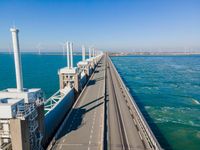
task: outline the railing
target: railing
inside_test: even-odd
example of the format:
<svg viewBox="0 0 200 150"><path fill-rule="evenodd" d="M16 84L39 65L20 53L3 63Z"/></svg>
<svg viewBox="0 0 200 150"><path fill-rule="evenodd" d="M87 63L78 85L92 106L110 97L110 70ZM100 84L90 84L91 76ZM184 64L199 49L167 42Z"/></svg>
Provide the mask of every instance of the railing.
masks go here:
<svg viewBox="0 0 200 150"><path fill-rule="evenodd" d="M38 116L38 113L35 108L32 113L30 115L29 120L32 121Z"/></svg>
<svg viewBox="0 0 200 150"><path fill-rule="evenodd" d="M138 118L137 120L139 125L140 125L141 131L143 135L148 142L150 147L156 150L158 150L162 149L160 145L154 135L146 121L139 109L136 103L135 102L135 101L127 89L128 89L125 85L117 71L115 67L110 58L109 59L110 63L111 61L112 67L113 67L116 74L117 75L121 85L125 91L128 96L130 100Z"/></svg>
<svg viewBox="0 0 200 150"><path fill-rule="evenodd" d="M34 132L38 127L38 125L39 127L38 122L34 121L30 124L29 128L30 130L30 132Z"/></svg>
<svg viewBox="0 0 200 150"><path fill-rule="evenodd" d="M25 118L30 115L34 110L35 112L36 107L35 104L24 104L26 105L18 106L18 110L16 116L16 117L21 118Z"/></svg>
<svg viewBox="0 0 200 150"><path fill-rule="evenodd" d="M10 131L0 130L0 137L8 137L9 139L10 135Z"/></svg>
<svg viewBox="0 0 200 150"><path fill-rule="evenodd" d="M0 150L12 150L12 146L10 141L9 143L4 143L1 145L0 146Z"/></svg>
<svg viewBox="0 0 200 150"><path fill-rule="evenodd" d="M44 105L45 105L45 108L44 108L46 112L45 115L56 106L65 95L69 93L65 92L65 89L61 90L58 91L46 101Z"/></svg>
<svg viewBox="0 0 200 150"><path fill-rule="evenodd" d="M102 136L103 134L102 138L103 136L102 141L102 145L101 149L103 150L106 149L107 141L108 140L107 137L106 129L107 125L107 120L106 122L107 118L107 102L106 89L107 83L106 85L107 77L107 66L106 55L104 55L105 59L105 66L104 70L105 68L104 77L104 101L103 112L103 116L104 124L102 128Z"/></svg>

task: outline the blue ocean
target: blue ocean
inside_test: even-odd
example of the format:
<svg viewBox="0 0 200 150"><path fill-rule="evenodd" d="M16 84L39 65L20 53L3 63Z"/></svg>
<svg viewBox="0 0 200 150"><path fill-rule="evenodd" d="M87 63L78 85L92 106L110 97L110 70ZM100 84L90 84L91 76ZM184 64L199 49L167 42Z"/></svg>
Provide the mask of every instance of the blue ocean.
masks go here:
<svg viewBox="0 0 200 150"><path fill-rule="evenodd" d="M129 56L125 57L111 57L116 67L143 114L164 149L185 150L200 150L200 56ZM57 91L59 87L58 74L58 69L67 65L66 56L58 55L42 55L22 53L24 88L42 88L47 98L49 98L53 93ZM0 54L0 90L12 87L16 87L13 55L9 54ZM74 56L74 66L81 58L81 56Z"/></svg>
<svg viewBox="0 0 200 150"><path fill-rule="evenodd" d="M23 53L21 56L22 62L23 80L25 89L26 88L42 88L42 89L45 93L46 98L48 98L59 89L58 70L59 69L67 66L67 57L62 55L45 55L31 54ZM12 54L0 54L0 90L5 89L5 88L16 87L15 74L14 58ZM76 66L77 62L81 60L83 58L80 56L75 55L73 59L74 60L73 65Z"/></svg>

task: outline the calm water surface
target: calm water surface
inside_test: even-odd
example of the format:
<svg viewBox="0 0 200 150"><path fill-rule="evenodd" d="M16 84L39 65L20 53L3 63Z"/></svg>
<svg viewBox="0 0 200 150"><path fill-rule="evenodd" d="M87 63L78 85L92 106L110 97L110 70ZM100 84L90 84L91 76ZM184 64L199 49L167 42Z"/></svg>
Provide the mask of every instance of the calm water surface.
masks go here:
<svg viewBox="0 0 200 150"><path fill-rule="evenodd" d="M46 98L50 97L53 93L57 91L59 87L58 73L58 69L66 66L67 62L66 57L61 55L47 55L27 54L22 54L21 58L22 58L23 75L24 83L24 87L27 88L41 88L45 92ZM15 79L15 75L14 60L13 55L7 54L0 54L0 90L11 87L16 87ZM74 56L74 66L75 66L77 62L81 60L83 58L80 56Z"/></svg>
<svg viewBox="0 0 200 150"><path fill-rule="evenodd" d="M129 57L112 57L112 59L117 68L119 72L129 89L143 113L162 146L166 149L183 150L200 150L200 56L166 56L162 57L144 56L131 56Z"/></svg>

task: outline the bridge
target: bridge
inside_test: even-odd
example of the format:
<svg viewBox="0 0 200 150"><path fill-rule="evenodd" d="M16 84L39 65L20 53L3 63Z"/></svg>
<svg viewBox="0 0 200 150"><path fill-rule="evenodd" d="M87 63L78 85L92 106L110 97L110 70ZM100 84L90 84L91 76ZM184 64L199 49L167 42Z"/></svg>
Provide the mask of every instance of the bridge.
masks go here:
<svg viewBox="0 0 200 150"><path fill-rule="evenodd" d="M137 150L153 149L157 150L161 149L160 145L143 117L133 98L132 98L113 64L110 58L105 54L97 65L96 69L83 90L81 94L75 103L60 127L48 149L59 150L66 150L64 149L77 150L81 149L90 150L108 149L119 150Z"/></svg>
<svg viewBox="0 0 200 150"><path fill-rule="evenodd" d="M86 50L84 46L82 48L82 61L77 62L77 66L73 66L73 42L66 42L65 45L67 49L67 66L58 70L60 89L46 101L44 94L40 88L27 89L23 87L23 79L20 53L18 35L19 30L15 28L11 28L13 44L16 75L16 88L10 88L0 91L0 150L6 150L10 149L17 150L41 150L46 149L59 150L63 149L78 150L105 150L109 149L116 150L158 150L162 149L134 100L130 94L107 53L97 51L93 48L89 50L89 58L85 59Z"/></svg>

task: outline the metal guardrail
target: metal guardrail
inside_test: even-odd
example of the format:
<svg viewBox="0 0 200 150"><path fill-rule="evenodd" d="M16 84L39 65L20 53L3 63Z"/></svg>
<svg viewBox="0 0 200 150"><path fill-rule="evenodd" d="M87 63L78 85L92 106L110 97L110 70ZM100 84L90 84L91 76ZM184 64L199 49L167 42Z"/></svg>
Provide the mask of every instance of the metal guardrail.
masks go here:
<svg viewBox="0 0 200 150"><path fill-rule="evenodd" d="M103 113L104 113L103 116L103 121L104 123L102 127L102 140L101 143L102 141L102 145L101 149L104 150L106 149L105 144L105 139L106 141L105 136L105 122L106 108L106 77L107 65L106 58L105 60L105 65L104 69L105 67L104 76L104 100ZM106 57L105 54L104 57Z"/></svg>
<svg viewBox="0 0 200 150"><path fill-rule="evenodd" d="M21 118L25 118L30 115L34 110L35 112L36 107L35 104L26 104L22 106L18 106L18 110L16 116L16 117Z"/></svg>
<svg viewBox="0 0 200 150"><path fill-rule="evenodd" d="M112 66L113 67L116 74L120 82L120 83L125 91L131 102L131 103L135 110L136 114L138 118L138 124L140 125L141 131L141 132L145 138L148 142L149 146L153 149L158 150L162 150L162 149L160 145L155 137L155 135L154 135L146 121L138 107L134 99L131 95L127 89L128 89L125 85L119 74L116 69L109 56L109 61L111 62Z"/></svg>

